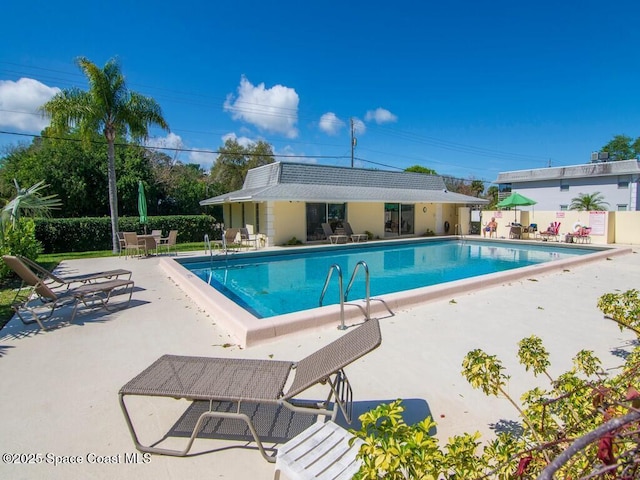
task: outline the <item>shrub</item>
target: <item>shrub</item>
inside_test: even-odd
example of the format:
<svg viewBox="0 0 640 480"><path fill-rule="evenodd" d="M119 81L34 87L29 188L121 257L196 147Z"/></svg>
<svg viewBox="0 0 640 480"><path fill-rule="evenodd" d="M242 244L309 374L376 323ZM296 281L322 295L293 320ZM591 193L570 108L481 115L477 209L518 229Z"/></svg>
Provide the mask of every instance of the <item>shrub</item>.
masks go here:
<svg viewBox="0 0 640 480"><path fill-rule="evenodd" d="M110 217L85 217L81 218L49 219L43 218L36 220L36 238L42 242L45 253L81 252L85 251L110 250L112 245ZM222 225L216 223L214 217L206 215L182 216L150 216L146 225L146 231L150 232L155 229L161 229L164 235L168 235L169 230L178 230L178 243L195 242L203 242L204 234L208 234L211 240L221 240ZM119 231L134 231L140 234L145 231L145 226L140 224L138 217L120 217L119 222Z"/></svg>
<svg viewBox="0 0 640 480"><path fill-rule="evenodd" d="M298 239L294 236L285 243L285 245L293 246L298 245L302 245L303 243L302 241Z"/></svg>
<svg viewBox="0 0 640 480"><path fill-rule="evenodd" d="M8 228L5 232L5 236L1 251L2 255L21 255L34 260L38 257L42 250L42 246L35 236L35 224L33 220L29 219L21 219L14 227ZM0 262L0 278L5 278L12 272L4 262Z"/></svg>
<svg viewBox="0 0 640 480"><path fill-rule="evenodd" d="M523 394L519 402L510 396L507 386L509 380L499 359L478 349L469 352L463 362L463 374L472 386L489 395L508 399L517 410L523 422L521 432L501 434L481 448L478 433L452 437L444 448L440 448L436 439L427 435L436 424L430 417L413 426L405 425L401 415L403 409L400 400L377 408L360 416L362 428L354 434L365 441L358 454L363 463L356 478L365 479L453 479L570 478L574 479L599 478L623 479L640 478L640 355L640 346L636 345L618 375L610 376L601 370L600 361L589 350L581 350L573 359L573 368L554 379L549 374L549 355L538 337L532 336L519 341L518 356L521 364L536 376L543 375L549 380L549 388L535 388ZM622 327L630 328L640 337L639 325L640 299L638 290L602 295L597 307Z"/></svg>

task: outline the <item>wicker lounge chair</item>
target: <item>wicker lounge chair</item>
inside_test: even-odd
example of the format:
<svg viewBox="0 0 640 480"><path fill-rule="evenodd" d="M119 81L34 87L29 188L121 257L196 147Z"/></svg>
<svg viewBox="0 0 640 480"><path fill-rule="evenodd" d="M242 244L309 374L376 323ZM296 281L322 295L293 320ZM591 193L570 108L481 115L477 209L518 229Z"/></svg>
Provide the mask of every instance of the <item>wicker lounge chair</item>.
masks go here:
<svg viewBox="0 0 640 480"><path fill-rule="evenodd" d="M95 282L97 280L118 278L122 276L130 279L132 274L131 270L119 269L68 276L59 276L26 257L19 255L15 256L31 269L41 280L51 287L59 287L63 286L67 288L76 283L83 284Z"/></svg>
<svg viewBox="0 0 640 480"><path fill-rule="evenodd" d="M164 355L122 387L119 392L120 404L136 448L143 452L177 456L186 456L199 432L208 419L236 419L245 422L263 457L272 463L276 459L266 453L253 421L242 409L246 406L268 404L284 407L293 412L336 419L338 407L350 423L352 414L352 389L343 368L380 345L381 335L378 320L372 319L298 362L244 359ZM125 397L131 395L165 397L195 401L207 401L208 409L201 414L192 430L186 447L181 451L158 447L158 441L151 446L145 446L140 443L125 403ZM317 402L295 400L299 394L319 384L326 385L330 391L325 401ZM216 406L222 402L230 403L234 406L223 411L216 410Z"/></svg>
<svg viewBox="0 0 640 480"><path fill-rule="evenodd" d="M328 223L322 223L322 227L325 235L327 239L329 239L330 243L333 244L343 243L347 243L349 238L347 235L339 234L334 234L334 233L331 227Z"/></svg>
<svg viewBox="0 0 640 480"><path fill-rule="evenodd" d="M134 285L133 281L129 279L113 279L102 282L88 283L56 293L26 265L16 256L6 255L2 257L5 262L22 280L29 288L25 295L19 299L22 289L18 290L12 307L18 316L25 325L37 323L41 329L47 330L43 322L49 319L57 307L70 304L74 306L70 321L74 320L80 302L88 307L98 305L108 311L114 310L108 303L114 291L120 289L129 290L129 297L125 306L129 305ZM27 313L31 318L24 318Z"/></svg>

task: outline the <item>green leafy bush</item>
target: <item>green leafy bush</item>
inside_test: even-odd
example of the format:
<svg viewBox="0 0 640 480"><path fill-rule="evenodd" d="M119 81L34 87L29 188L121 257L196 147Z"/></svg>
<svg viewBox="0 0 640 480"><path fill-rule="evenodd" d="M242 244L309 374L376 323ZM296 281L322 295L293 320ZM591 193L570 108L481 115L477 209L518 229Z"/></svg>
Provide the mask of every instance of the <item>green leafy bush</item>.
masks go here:
<svg viewBox="0 0 640 480"><path fill-rule="evenodd" d="M291 246L302 245L303 243L302 241L298 239L294 236L285 243L285 245Z"/></svg>
<svg viewBox="0 0 640 480"><path fill-rule="evenodd" d="M625 359L624 366L613 375L602 371L600 360L591 351L581 350L573 359L573 368L554 379L549 373L549 354L538 337L531 336L519 342L518 358L527 371L544 376L550 381L547 388L535 388L524 393L519 400L511 396L507 387L509 378L499 359L479 349L470 352L464 357L462 374L474 388L481 389L486 395L505 398L516 408L522 420L521 433L504 433L483 445L479 444L479 433L454 436L442 449L429 432L436 424L430 417L415 425L406 425L402 418L403 407L400 400L384 405L360 416L362 428L354 434L365 441L358 454L363 463L356 479L461 479L568 478L576 479L597 478L625 479L640 478L640 353L638 344ZM622 327L628 327L639 335L640 298L637 289L622 293L602 295L597 306Z"/></svg>
<svg viewBox="0 0 640 480"><path fill-rule="evenodd" d="M1 248L2 255L21 255L35 260L42 251L42 246L35 236L35 225L33 220L29 219L21 219L15 227L7 228L5 232L4 241ZM0 262L0 278L5 278L12 272L4 262Z"/></svg>
<svg viewBox="0 0 640 480"><path fill-rule="evenodd" d="M110 217L84 217L59 219L41 218L36 220L36 238L42 243L45 253L56 253L107 250L111 249L112 245ZM153 229L160 229L166 237L170 230L178 230L178 243L203 241L204 234L208 234L211 240L221 240L222 228L213 217L206 215L198 215L188 216L150 216L146 225L146 231L150 233ZM132 231L142 234L145 230L145 226L139 223L139 217L120 217L119 222L119 231Z"/></svg>

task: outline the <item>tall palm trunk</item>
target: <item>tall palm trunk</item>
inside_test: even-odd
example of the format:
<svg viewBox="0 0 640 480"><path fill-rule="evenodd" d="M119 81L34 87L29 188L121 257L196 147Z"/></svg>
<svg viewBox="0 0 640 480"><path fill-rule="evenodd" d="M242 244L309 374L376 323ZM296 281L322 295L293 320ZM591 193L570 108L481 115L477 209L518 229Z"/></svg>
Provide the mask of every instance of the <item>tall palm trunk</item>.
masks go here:
<svg viewBox="0 0 640 480"><path fill-rule="evenodd" d="M119 251L119 243L117 235L118 229L118 204L116 184L115 155L115 132L109 128L105 128L105 136L107 140L108 148L108 183L109 201L111 221L112 239L112 252L116 255Z"/></svg>

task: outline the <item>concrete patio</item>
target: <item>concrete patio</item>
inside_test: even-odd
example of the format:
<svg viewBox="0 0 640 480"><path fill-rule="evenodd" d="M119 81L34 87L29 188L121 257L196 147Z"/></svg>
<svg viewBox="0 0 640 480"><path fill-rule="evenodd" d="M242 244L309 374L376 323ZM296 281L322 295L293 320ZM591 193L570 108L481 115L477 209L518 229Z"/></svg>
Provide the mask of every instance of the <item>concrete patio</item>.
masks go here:
<svg viewBox="0 0 640 480"><path fill-rule="evenodd" d="M117 399L120 387L163 354L218 356L266 359L297 360L343 334L333 326L291 335L247 349L240 349L212 317L198 308L158 266L158 258L130 259L115 257L63 262L59 269L61 275L117 268L132 269L136 286L130 308L112 313L81 310L72 325L62 319L52 331L40 332L14 318L0 333L1 423L0 450L3 454L41 455L39 464L16 464L11 456L0 462L0 478L25 479L157 479L190 478L273 479L274 466L263 459L256 449L241 442L212 439L196 439L191 455L185 458L137 455ZM551 375L557 375L571 367L571 359L581 348L594 350L608 369L621 364L623 351L631 348L635 337L604 317L595 305L601 294L626 290L640 286L640 255L633 253L550 273L436 301L380 319L383 345L346 368L354 390L356 416L376 404L400 398L405 399L409 422L431 414L438 424L437 436L444 444L451 435L479 430L486 439L497 429L511 428L518 419L516 411L504 399L488 398L470 387L460 373L462 358L476 347L498 356L512 377L509 388L514 397L542 381L525 372L516 360L517 342L527 335L538 334L551 354ZM189 406L188 402L144 397L131 403L144 443L162 437ZM172 445L185 444L186 438L169 438Z"/></svg>

